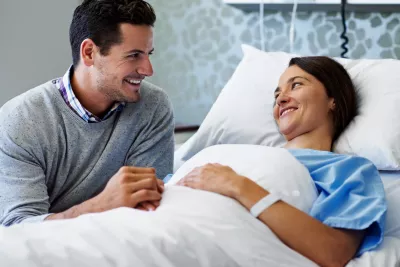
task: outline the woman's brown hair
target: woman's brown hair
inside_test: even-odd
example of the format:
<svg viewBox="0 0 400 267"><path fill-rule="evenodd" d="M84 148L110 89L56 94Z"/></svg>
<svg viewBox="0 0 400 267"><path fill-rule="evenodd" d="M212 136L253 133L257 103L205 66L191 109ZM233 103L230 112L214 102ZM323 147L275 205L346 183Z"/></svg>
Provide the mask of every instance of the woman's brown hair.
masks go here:
<svg viewBox="0 0 400 267"><path fill-rule="evenodd" d="M334 98L335 106L333 113L333 124L334 126L333 141L334 143L348 125L357 114L358 110L358 103L356 91L353 83L346 69L338 62L328 57L320 56L315 56L313 57L296 57L291 59L289 66L295 65L316 78L324 85L328 97Z"/></svg>

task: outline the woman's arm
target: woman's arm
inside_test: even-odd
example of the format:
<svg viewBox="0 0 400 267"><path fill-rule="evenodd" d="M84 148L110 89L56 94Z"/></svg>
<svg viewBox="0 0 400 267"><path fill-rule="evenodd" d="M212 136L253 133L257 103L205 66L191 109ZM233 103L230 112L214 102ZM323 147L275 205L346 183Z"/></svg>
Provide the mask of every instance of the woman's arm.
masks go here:
<svg viewBox="0 0 400 267"><path fill-rule="evenodd" d="M305 213L289 205L282 201L278 201L260 214L259 219L264 223L288 246L321 266L343 266L354 257L362 241L364 235L364 231L358 231L337 229L327 226ZM199 189L217 193L230 197L236 200L249 210L255 204L261 199L270 193L249 179L234 172L231 168L217 164L208 164L202 167L196 168L182 179L178 184L190 187L195 189Z"/></svg>
<svg viewBox="0 0 400 267"><path fill-rule="evenodd" d="M282 201L279 201L262 212L258 218L264 223L289 247L315 262L321 266L344 266L354 257L362 241L364 235L364 231L337 229L327 226L305 213ZM239 202L249 210L252 206L269 193L264 189L252 181L244 177L240 177L232 197Z"/></svg>

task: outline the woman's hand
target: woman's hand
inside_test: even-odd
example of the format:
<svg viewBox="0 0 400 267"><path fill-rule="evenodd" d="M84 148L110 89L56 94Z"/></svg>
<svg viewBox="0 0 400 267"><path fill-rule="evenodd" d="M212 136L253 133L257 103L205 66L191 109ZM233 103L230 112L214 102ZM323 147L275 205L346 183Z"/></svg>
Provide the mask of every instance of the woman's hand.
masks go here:
<svg viewBox="0 0 400 267"><path fill-rule="evenodd" d="M232 168L218 164L208 164L201 167L195 168L177 183L178 185L185 186L195 189L199 189L216 193L235 199L239 194L241 187L245 177L238 175Z"/></svg>

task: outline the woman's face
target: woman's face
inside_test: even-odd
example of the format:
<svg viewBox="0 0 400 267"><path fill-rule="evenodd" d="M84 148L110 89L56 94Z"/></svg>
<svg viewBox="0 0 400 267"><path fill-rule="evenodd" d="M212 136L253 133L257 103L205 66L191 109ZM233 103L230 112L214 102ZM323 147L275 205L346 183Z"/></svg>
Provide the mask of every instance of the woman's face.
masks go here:
<svg viewBox="0 0 400 267"><path fill-rule="evenodd" d="M324 86L320 81L297 66L293 65L288 68L280 77L279 84L276 90L275 95L276 102L274 108L274 117L281 132L288 141L303 134L318 130L328 129L330 134L333 134L333 119L330 111L334 109L334 99L328 97Z"/></svg>

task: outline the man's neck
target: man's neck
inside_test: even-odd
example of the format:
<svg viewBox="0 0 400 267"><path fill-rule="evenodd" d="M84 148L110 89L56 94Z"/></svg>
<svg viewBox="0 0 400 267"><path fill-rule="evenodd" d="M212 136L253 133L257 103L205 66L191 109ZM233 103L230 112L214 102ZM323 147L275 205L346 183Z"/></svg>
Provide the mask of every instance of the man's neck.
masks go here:
<svg viewBox="0 0 400 267"><path fill-rule="evenodd" d="M76 97L84 108L96 116L100 118L104 116L114 103L96 89L95 85L95 81L93 81L91 76L89 72L78 65L74 70L71 79L71 85L74 93Z"/></svg>

